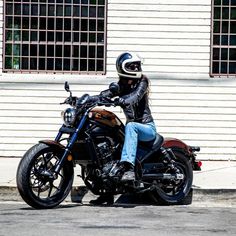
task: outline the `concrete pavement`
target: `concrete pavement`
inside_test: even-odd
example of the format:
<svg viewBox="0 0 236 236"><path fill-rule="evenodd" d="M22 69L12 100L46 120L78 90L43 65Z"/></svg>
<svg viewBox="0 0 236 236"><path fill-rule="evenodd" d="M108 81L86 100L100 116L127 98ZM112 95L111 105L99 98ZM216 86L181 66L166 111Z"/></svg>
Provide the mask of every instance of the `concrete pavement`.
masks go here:
<svg viewBox="0 0 236 236"><path fill-rule="evenodd" d="M203 165L201 171L194 171L193 187L193 191L195 198L199 200L204 196L204 198L209 197L214 201L216 201L223 198L227 201L233 201L233 204L236 205L236 161L202 161ZM19 198L16 187L16 173L20 158L8 158L2 157L0 160L0 200L18 200ZM78 165L75 169L75 173L74 186L82 186L84 185L80 178L75 175L80 174L80 169Z"/></svg>

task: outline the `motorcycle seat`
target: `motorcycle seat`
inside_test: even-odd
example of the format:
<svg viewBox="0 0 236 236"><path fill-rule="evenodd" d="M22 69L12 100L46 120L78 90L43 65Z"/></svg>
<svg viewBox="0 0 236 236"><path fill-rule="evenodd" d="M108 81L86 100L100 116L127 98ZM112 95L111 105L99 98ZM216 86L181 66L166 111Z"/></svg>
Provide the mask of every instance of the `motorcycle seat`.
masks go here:
<svg viewBox="0 0 236 236"><path fill-rule="evenodd" d="M156 136L156 138L150 141L139 141L139 145L142 146L153 149L159 149L163 143L164 141L163 135L162 137L161 135L157 133Z"/></svg>

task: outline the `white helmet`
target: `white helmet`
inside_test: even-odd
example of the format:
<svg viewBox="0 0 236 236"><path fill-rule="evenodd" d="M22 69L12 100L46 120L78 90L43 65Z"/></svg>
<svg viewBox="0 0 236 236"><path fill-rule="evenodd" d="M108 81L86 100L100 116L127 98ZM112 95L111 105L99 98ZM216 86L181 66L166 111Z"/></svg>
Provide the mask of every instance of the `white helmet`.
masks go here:
<svg viewBox="0 0 236 236"><path fill-rule="evenodd" d="M131 78L135 79L139 79L142 77L141 58L139 58L136 54L129 52L125 52L118 56L117 60L116 61L116 66L117 72L119 76Z"/></svg>

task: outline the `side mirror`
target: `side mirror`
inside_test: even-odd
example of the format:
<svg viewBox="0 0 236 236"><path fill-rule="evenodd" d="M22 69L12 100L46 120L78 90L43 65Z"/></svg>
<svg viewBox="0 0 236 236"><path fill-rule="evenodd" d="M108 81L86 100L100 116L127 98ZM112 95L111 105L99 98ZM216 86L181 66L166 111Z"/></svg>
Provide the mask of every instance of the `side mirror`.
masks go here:
<svg viewBox="0 0 236 236"><path fill-rule="evenodd" d="M65 90L70 93L70 97L72 97L72 92L70 91L70 87L68 81L66 81L64 87Z"/></svg>
<svg viewBox="0 0 236 236"><path fill-rule="evenodd" d="M109 85L109 90L115 95L119 94L120 90L120 86L117 84L119 83L113 82Z"/></svg>
<svg viewBox="0 0 236 236"><path fill-rule="evenodd" d="M65 90L68 92L70 92L70 89L68 81L66 81L64 85Z"/></svg>

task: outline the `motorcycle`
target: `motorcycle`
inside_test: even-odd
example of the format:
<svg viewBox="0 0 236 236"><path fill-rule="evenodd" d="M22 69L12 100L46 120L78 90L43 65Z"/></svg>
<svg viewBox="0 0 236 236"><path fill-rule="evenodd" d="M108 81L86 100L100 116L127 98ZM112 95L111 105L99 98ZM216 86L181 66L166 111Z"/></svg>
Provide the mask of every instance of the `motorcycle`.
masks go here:
<svg viewBox="0 0 236 236"><path fill-rule="evenodd" d="M119 164L125 133L124 125L120 119L112 112L98 106L114 106L114 100L100 95L98 100L91 102L90 96L86 94L79 98L73 97L68 83L65 81L65 90L70 94L63 103L71 106L62 113L64 123L60 128L55 140L43 140L32 147L25 153L19 164L17 171L17 187L21 196L26 203L36 209L42 209L53 208L59 205L68 195L72 189L74 174L74 167L78 164L81 168L81 177L88 190L97 195L110 194L114 195L119 194L130 193L139 194L146 193L150 194L155 201L167 204L177 204L186 198L192 187L193 173L193 169L200 169L200 165L196 160L196 152L201 150L199 147L193 147L186 144L182 140L171 138L164 138L158 133L155 140L148 142L139 142L138 146L135 169L135 181L121 182L121 172L113 173L114 168ZM119 89L119 85L113 82L109 87L110 91L116 93Z"/></svg>

